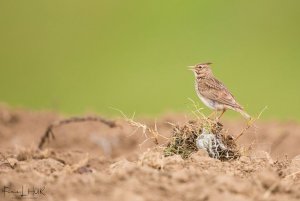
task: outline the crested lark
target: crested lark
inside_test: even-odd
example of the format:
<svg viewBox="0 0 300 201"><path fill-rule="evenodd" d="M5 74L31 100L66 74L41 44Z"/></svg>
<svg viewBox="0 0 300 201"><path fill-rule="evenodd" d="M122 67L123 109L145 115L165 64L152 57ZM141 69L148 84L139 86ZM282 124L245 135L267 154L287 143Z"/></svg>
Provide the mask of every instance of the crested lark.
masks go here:
<svg viewBox="0 0 300 201"><path fill-rule="evenodd" d="M214 110L218 111L222 111L221 115L217 119L221 117L227 109L231 109L238 112L250 121L251 117L244 110L242 106L235 100L233 95L229 91L220 81L215 78L210 67L210 63L204 63L202 64L198 64L194 66L190 66L190 70L194 71L195 77L195 83L196 91L198 96L206 106Z"/></svg>

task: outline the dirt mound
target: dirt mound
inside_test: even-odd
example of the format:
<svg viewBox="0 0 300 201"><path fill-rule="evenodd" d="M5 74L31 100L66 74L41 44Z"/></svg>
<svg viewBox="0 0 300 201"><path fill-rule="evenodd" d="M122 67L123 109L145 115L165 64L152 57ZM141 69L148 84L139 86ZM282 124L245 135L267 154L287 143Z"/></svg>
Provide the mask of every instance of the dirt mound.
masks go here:
<svg viewBox="0 0 300 201"><path fill-rule="evenodd" d="M3 106L0 110L0 152L0 185L1 191L0 200L11 200L16 197L21 199L32 198L39 200L66 200L70 201L83 200L91 201L95 200L141 200L205 200L209 201L220 200L300 200L300 170L299 155L300 151L298 147L300 126L298 123L286 122L258 122L255 128L249 130L241 139L241 144L251 148L237 160L222 161L209 157L205 151L198 151L190 154L189 158L183 159L180 155L164 156L164 149L156 146L150 141L145 142L146 138L141 130L133 134L134 129L122 119L115 121L119 126L115 128L96 122L89 122L72 124L54 129L56 139L48 142L42 150L36 149L40 139L49 124L63 118L55 113L47 112L34 112L23 110L13 110ZM172 128L166 121L184 125L188 122L183 115L167 115L156 122L159 132L167 137L171 137L173 133ZM224 124L228 132L232 134L239 133L243 126L243 122L225 121ZM160 144L168 142L162 138L158 140ZM143 120L150 126L152 121Z"/></svg>

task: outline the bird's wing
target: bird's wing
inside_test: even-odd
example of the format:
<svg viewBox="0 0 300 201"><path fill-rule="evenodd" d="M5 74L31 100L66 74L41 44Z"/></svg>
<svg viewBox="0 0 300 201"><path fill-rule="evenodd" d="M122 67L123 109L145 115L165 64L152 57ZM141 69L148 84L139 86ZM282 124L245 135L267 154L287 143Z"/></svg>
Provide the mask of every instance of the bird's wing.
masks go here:
<svg viewBox="0 0 300 201"><path fill-rule="evenodd" d="M235 108L243 109L237 102L234 98L234 97L224 85L223 83L218 80L214 78L207 78L209 79L204 79L206 80L202 82L202 86L200 90L201 95L202 95L207 98L217 102L221 104L224 104L232 107Z"/></svg>

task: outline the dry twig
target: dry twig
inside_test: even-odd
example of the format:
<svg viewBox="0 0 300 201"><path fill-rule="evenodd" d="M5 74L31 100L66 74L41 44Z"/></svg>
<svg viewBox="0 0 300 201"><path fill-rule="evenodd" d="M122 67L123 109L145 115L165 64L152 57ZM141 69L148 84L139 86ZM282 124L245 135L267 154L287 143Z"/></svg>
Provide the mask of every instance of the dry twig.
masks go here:
<svg viewBox="0 0 300 201"><path fill-rule="evenodd" d="M40 142L38 146L39 149L42 149L46 141L49 141L51 136L54 140L55 139L54 132L53 134L53 129L60 126L72 123L83 122L91 121L100 122L112 128L116 127L116 123L113 121L105 119L101 117L93 116L89 116L85 117L73 117L54 122L48 126L45 132L41 138Z"/></svg>

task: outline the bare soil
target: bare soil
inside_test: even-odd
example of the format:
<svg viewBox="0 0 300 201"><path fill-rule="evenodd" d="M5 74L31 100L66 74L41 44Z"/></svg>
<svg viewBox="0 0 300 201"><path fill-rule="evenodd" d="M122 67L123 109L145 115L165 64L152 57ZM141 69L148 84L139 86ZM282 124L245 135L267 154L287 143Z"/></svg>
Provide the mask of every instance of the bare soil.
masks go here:
<svg viewBox="0 0 300 201"><path fill-rule="evenodd" d="M239 159L225 162L210 158L205 152L201 151L194 153L187 159L183 159L178 155L165 157L162 146L168 141L162 137L158 139L160 146L155 145L140 129L136 132L134 128L121 118L116 120L118 127L112 128L98 122L88 122L65 125L54 129L55 140L48 141L42 151L37 148L38 144L48 125L56 120L63 119L61 115L47 111L31 111L0 106L0 200L29 199L56 201L64 200L71 201L83 200L87 201L102 200L144 201L168 200L179 201L183 200L216 201L281 200L300 200L300 136L300 124L292 121L259 121L240 138L239 145L244 148L244 153ZM156 121L156 125L160 134L169 137L172 131L172 126L168 123L179 124L184 124L192 118L179 114L167 114ZM231 135L237 136L246 124L243 120L223 120L222 122ZM140 119L138 120L154 128L154 121L150 119Z"/></svg>

